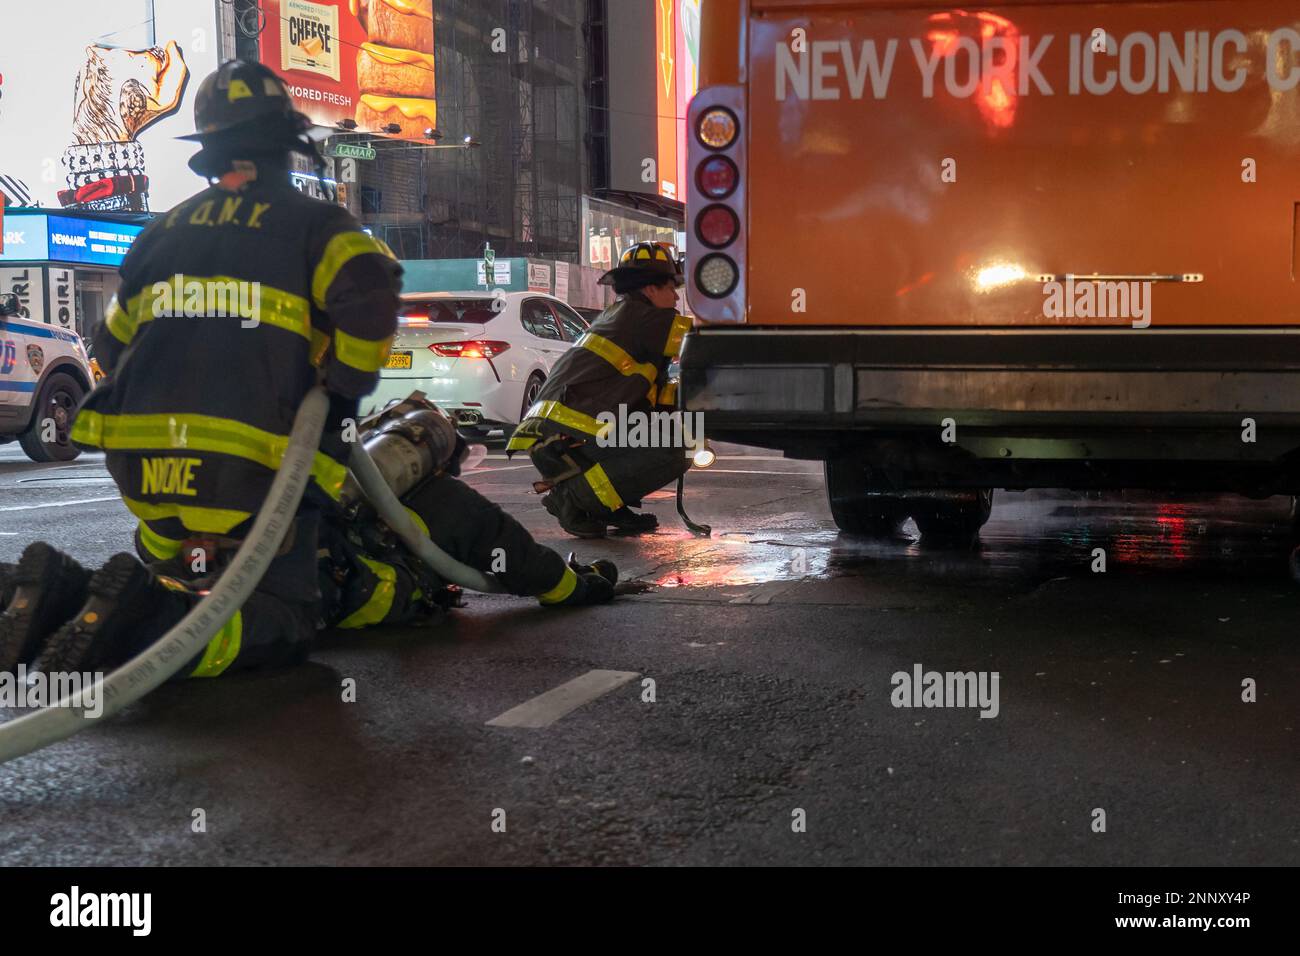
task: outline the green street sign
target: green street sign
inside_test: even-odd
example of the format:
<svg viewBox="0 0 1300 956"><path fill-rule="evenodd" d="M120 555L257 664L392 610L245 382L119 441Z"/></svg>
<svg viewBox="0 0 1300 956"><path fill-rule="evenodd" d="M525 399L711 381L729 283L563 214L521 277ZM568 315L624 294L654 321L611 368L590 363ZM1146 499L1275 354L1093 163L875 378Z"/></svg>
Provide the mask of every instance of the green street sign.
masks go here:
<svg viewBox="0 0 1300 956"><path fill-rule="evenodd" d="M374 160L377 155L376 150L370 146L342 143L332 144L330 154L336 158L348 158L366 160Z"/></svg>
<svg viewBox="0 0 1300 956"><path fill-rule="evenodd" d="M490 243L485 243L485 248L483 258L486 267L491 268L493 265L495 258L495 251L491 248Z"/></svg>

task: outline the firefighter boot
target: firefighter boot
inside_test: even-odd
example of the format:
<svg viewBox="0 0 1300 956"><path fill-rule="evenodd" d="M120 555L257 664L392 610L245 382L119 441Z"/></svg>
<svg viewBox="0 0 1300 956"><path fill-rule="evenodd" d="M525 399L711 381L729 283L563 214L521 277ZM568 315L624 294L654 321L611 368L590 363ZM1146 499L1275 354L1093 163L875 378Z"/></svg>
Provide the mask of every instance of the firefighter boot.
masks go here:
<svg viewBox="0 0 1300 956"><path fill-rule="evenodd" d="M40 650L46 638L75 614L85 600L91 573L69 556L42 542L34 542L25 549L9 580L10 599L5 611L0 617L0 672L13 671L18 663L28 663Z"/></svg>
<svg viewBox="0 0 1300 956"><path fill-rule="evenodd" d="M557 518L563 530L572 535L581 538L601 538L605 536L606 526L605 522L592 516L580 508L562 485L558 485L543 498L542 502L547 511Z"/></svg>
<svg viewBox="0 0 1300 956"><path fill-rule="evenodd" d="M192 604L187 595L168 587L132 554L118 553L90 578L87 600L81 610L51 637L29 671L49 673L99 669L118 665L153 642L183 617Z"/></svg>
<svg viewBox="0 0 1300 956"><path fill-rule="evenodd" d="M578 573L576 586L571 594L554 606L566 607L585 606L607 603L614 597L614 588L608 578L598 573Z"/></svg>
<svg viewBox="0 0 1300 956"><path fill-rule="evenodd" d="M610 602L614 596L614 586L618 579L618 572L614 563L604 560L598 560L589 565L579 565L575 557L571 552L567 564L577 575L577 583L573 592L564 600L553 606L586 606Z"/></svg>
<svg viewBox="0 0 1300 956"><path fill-rule="evenodd" d="M617 584L619 577L618 569L613 562L602 559L598 559L589 564L585 565L578 563L575 552L569 552L566 564L579 575L594 573L606 578L612 587Z"/></svg>
<svg viewBox="0 0 1300 956"><path fill-rule="evenodd" d="M649 512L639 513L632 511L628 506L623 506L612 514L609 523L613 526L615 535L633 536L655 531L658 526L657 516Z"/></svg>

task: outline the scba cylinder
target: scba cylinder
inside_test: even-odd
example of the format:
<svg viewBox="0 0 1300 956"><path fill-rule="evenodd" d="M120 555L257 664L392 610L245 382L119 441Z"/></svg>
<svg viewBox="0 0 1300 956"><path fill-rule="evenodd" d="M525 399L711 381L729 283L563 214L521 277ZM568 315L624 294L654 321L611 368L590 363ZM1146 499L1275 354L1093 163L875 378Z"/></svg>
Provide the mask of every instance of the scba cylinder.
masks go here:
<svg viewBox="0 0 1300 956"><path fill-rule="evenodd" d="M389 417L387 413L360 437L366 451L395 495L399 498L427 477L448 468L456 451L456 433L453 425L442 412L434 408L422 407L406 410L399 406L395 417ZM340 498L346 507L362 501L363 493L353 477L349 475Z"/></svg>

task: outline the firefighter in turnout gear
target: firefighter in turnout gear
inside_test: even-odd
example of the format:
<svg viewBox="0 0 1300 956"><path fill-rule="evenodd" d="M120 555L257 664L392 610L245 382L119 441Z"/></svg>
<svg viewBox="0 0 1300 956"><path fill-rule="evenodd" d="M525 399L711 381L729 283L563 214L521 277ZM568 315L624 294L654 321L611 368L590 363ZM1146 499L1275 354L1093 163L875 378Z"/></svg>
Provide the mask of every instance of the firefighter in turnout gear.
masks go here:
<svg viewBox="0 0 1300 956"><path fill-rule="evenodd" d="M189 163L211 185L154 222L136 240L121 267L121 287L93 341L107 376L84 401L72 428L75 443L106 451L106 464L136 522L136 555L118 554L93 573L43 541L29 545L0 588L0 672L22 664L39 671L99 670L118 665L155 641L187 613L233 557L272 484L299 404L319 380L330 395L330 415L307 493L284 543L254 594L179 676L213 677L234 668L301 660L320 625L345 627L412 619L434 604L442 585L410 567L374 520L357 534L340 502L347 477L348 426L354 426L360 398L373 391L396 329L401 269L387 246L368 235L345 209L303 196L289 181L289 156L296 151L324 164L282 82L263 66L233 61L204 80L195 100L198 152ZM455 557L489 571L493 548L506 554L506 588L555 605L592 603L612 597L616 570L605 562L583 567L537 545L511 518L454 479L455 464L444 459L406 499L416 516ZM444 533L444 509L455 509L456 519Z"/></svg>
<svg viewBox="0 0 1300 956"><path fill-rule="evenodd" d="M214 677L232 664L294 659L316 630L318 534L322 507L338 497L346 474L341 427L376 383L396 328L401 268L385 245L369 236L343 207L305 197L289 181L289 157L297 152L322 162L283 83L262 65L231 61L204 80L195 98L196 140L201 146L189 164L210 186L150 224L133 244L121 268L121 286L94 338L94 351L108 377L88 395L74 422L72 439L81 446L105 450L107 467L137 523L136 550L151 562L186 561L197 573L234 552L267 494L303 396L321 380L330 394L331 410L309 490L282 548L254 594L186 672ZM179 581L155 575L133 555L118 554L93 575L46 544L30 545L14 574L16 593L0 625L0 665L34 657L37 670L88 669L144 647L171 628L199 598Z"/></svg>
<svg viewBox="0 0 1300 956"><path fill-rule="evenodd" d="M668 368L678 353L691 321L675 312L677 290L684 282L680 264L667 244L643 242L624 250L618 266L603 276L600 284L611 285L620 296L560 360L508 444L508 454L526 450L543 479L534 488L548 493L542 502L564 530L578 537L603 537L611 526L618 534L642 534L658 527L654 514L632 512L646 495L676 480L690 466L683 447L620 447L611 438L608 422L630 414L671 411L676 405L676 384L668 379ZM611 417L597 421L603 412Z"/></svg>
<svg viewBox="0 0 1300 956"><path fill-rule="evenodd" d="M418 392L401 402L392 404L360 423L361 440L416 525L439 547L460 562L495 577L509 594L536 597L544 607L575 606L610 601L618 575L615 565L605 560L582 566L537 543L518 522L458 478L461 464L470 450L445 414ZM408 553L391 530L378 520L353 479L347 479L339 504L326 519L319 552L324 625L345 629L381 624L428 623L456 601L456 594L427 567Z"/></svg>

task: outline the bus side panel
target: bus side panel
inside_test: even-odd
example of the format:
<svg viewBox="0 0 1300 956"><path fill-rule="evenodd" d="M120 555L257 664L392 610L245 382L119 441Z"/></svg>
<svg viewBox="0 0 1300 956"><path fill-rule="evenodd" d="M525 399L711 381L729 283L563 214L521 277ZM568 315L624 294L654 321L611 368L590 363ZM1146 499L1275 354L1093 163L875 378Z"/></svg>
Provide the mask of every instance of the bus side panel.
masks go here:
<svg viewBox="0 0 1300 956"><path fill-rule="evenodd" d="M950 326L1119 326L1141 321L1140 306L1153 326L1300 325L1300 277L1296 273L1300 193L1300 6L1281 0L1187 0L1183 2L1007 5L979 11L861 7L760 10L749 18L747 135L748 322L760 325ZM1068 275L1161 276L1122 314L1098 316L1082 301L1050 300L1045 278ZM1088 70L1098 83L1117 70L1116 88L1101 96L1088 91L1082 80ZM882 80L874 90L863 41L873 41ZM1085 53L1105 30L1111 53ZM808 53L788 52L802 29ZM1071 40L1079 47L1077 71L1071 69ZM928 96L923 75L931 67L934 82Z"/></svg>

